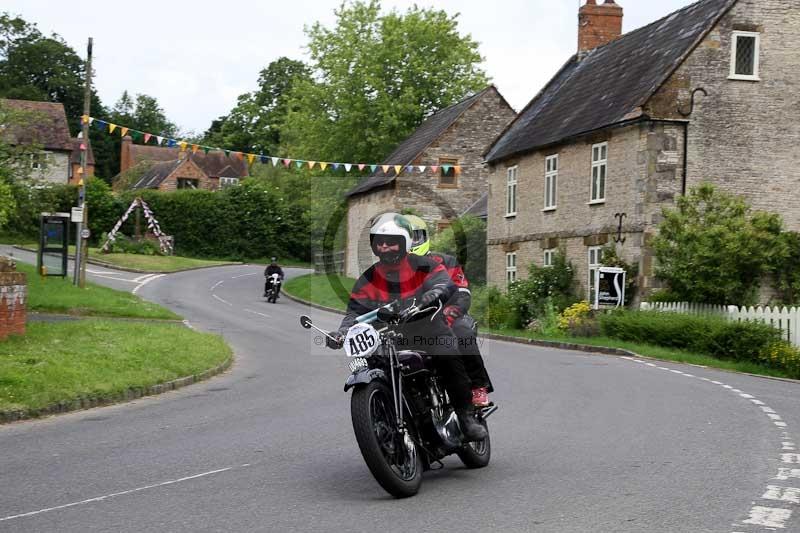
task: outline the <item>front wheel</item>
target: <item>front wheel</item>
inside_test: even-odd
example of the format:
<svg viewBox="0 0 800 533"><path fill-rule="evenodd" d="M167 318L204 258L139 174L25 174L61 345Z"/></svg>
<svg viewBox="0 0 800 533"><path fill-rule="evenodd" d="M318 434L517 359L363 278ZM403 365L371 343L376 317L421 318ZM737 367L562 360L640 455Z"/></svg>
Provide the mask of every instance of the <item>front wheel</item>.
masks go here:
<svg viewBox="0 0 800 533"><path fill-rule="evenodd" d="M376 380L354 390L351 399L351 415L355 436L364 459L371 472L382 488L396 498L402 498L412 496L418 492L422 479L423 466L415 444L409 435L403 436L396 426L392 396L389 387L381 381Z"/></svg>
<svg viewBox="0 0 800 533"><path fill-rule="evenodd" d="M485 439L475 442L469 442L455 452L466 467L471 469L478 468L482 468L488 465L491 457L491 448L490 437L488 434L488 428L485 420L479 420L487 431L487 435Z"/></svg>

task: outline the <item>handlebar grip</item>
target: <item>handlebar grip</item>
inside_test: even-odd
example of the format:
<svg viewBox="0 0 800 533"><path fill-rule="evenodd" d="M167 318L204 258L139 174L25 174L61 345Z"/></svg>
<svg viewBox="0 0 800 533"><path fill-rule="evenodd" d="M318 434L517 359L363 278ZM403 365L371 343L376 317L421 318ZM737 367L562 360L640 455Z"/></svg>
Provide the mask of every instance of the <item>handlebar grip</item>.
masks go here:
<svg viewBox="0 0 800 533"><path fill-rule="evenodd" d="M371 323L376 321L377 319L378 312L380 308L356 317L356 322L363 323Z"/></svg>

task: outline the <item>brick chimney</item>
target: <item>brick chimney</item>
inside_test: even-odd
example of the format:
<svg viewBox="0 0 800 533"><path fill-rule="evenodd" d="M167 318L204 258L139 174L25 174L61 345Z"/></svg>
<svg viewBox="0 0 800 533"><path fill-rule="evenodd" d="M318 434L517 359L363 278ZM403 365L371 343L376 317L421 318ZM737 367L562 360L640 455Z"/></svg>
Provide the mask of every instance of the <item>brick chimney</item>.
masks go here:
<svg viewBox="0 0 800 533"><path fill-rule="evenodd" d="M596 0L587 0L586 4L579 9L578 53L583 53L605 44L621 36L622 32L623 9L612 0L604 0L603 5L598 5Z"/></svg>
<svg viewBox="0 0 800 533"><path fill-rule="evenodd" d="M122 140L121 148L120 161L120 173L124 172L132 166L131 148L132 144L132 136L126 135Z"/></svg>

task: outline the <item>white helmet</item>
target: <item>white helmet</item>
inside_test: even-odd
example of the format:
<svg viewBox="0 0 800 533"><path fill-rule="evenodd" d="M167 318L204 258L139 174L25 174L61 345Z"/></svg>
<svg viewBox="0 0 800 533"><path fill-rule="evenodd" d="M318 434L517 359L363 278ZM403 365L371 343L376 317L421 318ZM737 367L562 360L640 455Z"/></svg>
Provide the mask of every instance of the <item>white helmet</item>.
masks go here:
<svg viewBox="0 0 800 533"><path fill-rule="evenodd" d="M410 223L401 215L397 213L391 212L379 216L373 223L370 229L370 245L373 252L382 262L390 264L396 264L410 252L412 243L412 228ZM386 253L378 253L376 242L381 241L396 242L399 246L399 250Z"/></svg>

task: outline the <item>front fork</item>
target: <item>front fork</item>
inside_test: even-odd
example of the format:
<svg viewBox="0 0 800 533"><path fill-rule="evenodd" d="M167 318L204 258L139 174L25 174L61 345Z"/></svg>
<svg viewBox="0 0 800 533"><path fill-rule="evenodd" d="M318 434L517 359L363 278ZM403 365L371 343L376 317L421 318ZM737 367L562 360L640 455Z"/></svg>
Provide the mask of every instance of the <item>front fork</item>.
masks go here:
<svg viewBox="0 0 800 533"><path fill-rule="evenodd" d="M407 434L405 421L403 415L403 406L402 383L401 365L398 358L394 338L398 334L391 331L389 342L387 342L387 351L389 358L390 381L391 381L396 422L397 427L403 436Z"/></svg>

